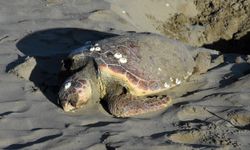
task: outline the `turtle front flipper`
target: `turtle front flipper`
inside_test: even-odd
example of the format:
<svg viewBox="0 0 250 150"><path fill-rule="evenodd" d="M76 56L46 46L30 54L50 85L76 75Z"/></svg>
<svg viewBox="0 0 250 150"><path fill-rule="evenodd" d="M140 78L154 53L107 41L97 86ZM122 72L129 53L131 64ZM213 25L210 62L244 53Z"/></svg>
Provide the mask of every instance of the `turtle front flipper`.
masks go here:
<svg viewBox="0 0 250 150"><path fill-rule="evenodd" d="M144 97L136 97L129 94L125 95L114 96L108 100L108 104L109 110L111 114L117 117L128 117L136 115L144 114L144 113L156 111L166 107L170 105L171 101L171 98L165 95L158 96Z"/></svg>

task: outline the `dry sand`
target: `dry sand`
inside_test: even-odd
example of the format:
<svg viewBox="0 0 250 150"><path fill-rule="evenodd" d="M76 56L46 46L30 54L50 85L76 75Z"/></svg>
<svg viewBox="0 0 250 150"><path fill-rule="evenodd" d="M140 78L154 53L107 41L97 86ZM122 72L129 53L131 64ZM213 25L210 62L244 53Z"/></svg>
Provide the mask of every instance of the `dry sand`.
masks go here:
<svg viewBox="0 0 250 150"><path fill-rule="evenodd" d="M107 149L156 149L250 149L250 56L242 55L250 52L247 40L249 38L249 0L229 1L224 5L213 0L206 0L206 3L202 4L194 0L181 0L177 1L167 0L76 0L69 1L65 0L41 0L37 1L27 0L1 0L0 5L0 120L0 149L80 149L98 150ZM79 47L89 40L93 41L118 34L124 34L128 31L145 32L154 32L182 40L192 45L198 45L207 44L222 39L241 38L245 40L233 41L220 41L214 45L207 46L216 50L226 50L233 43L234 47L236 52L242 52L242 54L224 54L215 59L213 63L218 65L224 59L223 63L214 67L204 74L195 76L181 86L169 91L170 95L174 98L173 103L168 109L147 115L124 119L114 118L105 111L101 105L95 109L91 109L76 113L66 113L58 106L56 97L59 85L63 79L57 78L61 60L73 49ZM212 51L201 48L197 51ZM175 23L179 23L177 27L172 28ZM230 22L235 20L237 24ZM17 68L13 67L21 63Z"/></svg>

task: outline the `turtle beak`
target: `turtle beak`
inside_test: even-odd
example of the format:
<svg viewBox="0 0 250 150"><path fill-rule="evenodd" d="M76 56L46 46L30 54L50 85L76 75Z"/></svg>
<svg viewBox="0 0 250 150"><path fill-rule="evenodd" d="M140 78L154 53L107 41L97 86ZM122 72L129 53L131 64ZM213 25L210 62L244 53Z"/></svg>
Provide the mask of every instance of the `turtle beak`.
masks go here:
<svg viewBox="0 0 250 150"><path fill-rule="evenodd" d="M62 109L66 112L69 112L75 109L75 107L74 107L69 103L65 103L62 107L64 108Z"/></svg>

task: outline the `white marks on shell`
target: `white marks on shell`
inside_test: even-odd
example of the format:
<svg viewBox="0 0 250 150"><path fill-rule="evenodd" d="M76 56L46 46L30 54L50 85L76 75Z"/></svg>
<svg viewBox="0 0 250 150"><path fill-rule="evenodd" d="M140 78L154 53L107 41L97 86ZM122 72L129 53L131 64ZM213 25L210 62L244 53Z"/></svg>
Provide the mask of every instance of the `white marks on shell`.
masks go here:
<svg viewBox="0 0 250 150"><path fill-rule="evenodd" d="M177 85L181 84L181 80L177 78L173 79L174 78L170 77L170 81L175 84Z"/></svg>
<svg viewBox="0 0 250 150"><path fill-rule="evenodd" d="M71 87L71 82L67 82L64 87L65 91L66 90Z"/></svg>
<svg viewBox="0 0 250 150"><path fill-rule="evenodd" d="M92 47L90 49L91 52L95 51L95 49L96 48Z"/></svg>
<svg viewBox="0 0 250 150"><path fill-rule="evenodd" d="M170 77L170 83L166 82L164 83L164 87L168 89L177 85L181 84L181 80L177 78L174 78Z"/></svg>
<svg viewBox="0 0 250 150"><path fill-rule="evenodd" d="M189 78L187 77L190 77L192 74L192 72L187 71L187 75L185 76L184 77L185 80Z"/></svg>
<svg viewBox="0 0 250 150"><path fill-rule="evenodd" d="M126 14L126 11L124 10L121 12L124 14Z"/></svg>
<svg viewBox="0 0 250 150"><path fill-rule="evenodd" d="M95 51L101 51L101 48L99 47L95 47Z"/></svg>
<svg viewBox="0 0 250 150"><path fill-rule="evenodd" d="M160 75L162 70L161 68L158 68L157 74Z"/></svg>
<svg viewBox="0 0 250 150"><path fill-rule="evenodd" d="M184 76L184 80L188 79L189 76L187 75L188 76Z"/></svg>
<svg viewBox="0 0 250 150"><path fill-rule="evenodd" d="M123 57L124 56L120 53L118 52L113 55L116 59L118 59L119 62L123 64L126 63L127 63L127 58Z"/></svg>
<svg viewBox="0 0 250 150"><path fill-rule="evenodd" d="M180 81L177 77L175 80L175 82L177 85L181 84L181 79Z"/></svg>
<svg viewBox="0 0 250 150"><path fill-rule="evenodd" d="M94 46L92 46L89 50L92 52L96 51L97 52L101 51L101 46L100 48L98 43L95 43Z"/></svg>
<svg viewBox="0 0 250 150"><path fill-rule="evenodd" d="M188 72L190 71L187 72L188 76L192 75L192 72Z"/></svg>
<svg viewBox="0 0 250 150"><path fill-rule="evenodd" d="M126 63L127 63L127 59L123 57L122 56L119 60L119 62L123 64Z"/></svg>
<svg viewBox="0 0 250 150"><path fill-rule="evenodd" d="M118 59L122 58L122 54L120 53L115 53L114 56L117 60Z"/></svg>
<svg viewBox="0 0 250 150"><path fill-rule="evenodd" d="M165 6L168 7L171 5L168 3L166 3Z"/></svg>
<svg viewBox="0 0 250 150"><path fill-rule="evenodd" d="M164 84L165 89L166 88L170 88L170 86L166 81Z"/></svg>

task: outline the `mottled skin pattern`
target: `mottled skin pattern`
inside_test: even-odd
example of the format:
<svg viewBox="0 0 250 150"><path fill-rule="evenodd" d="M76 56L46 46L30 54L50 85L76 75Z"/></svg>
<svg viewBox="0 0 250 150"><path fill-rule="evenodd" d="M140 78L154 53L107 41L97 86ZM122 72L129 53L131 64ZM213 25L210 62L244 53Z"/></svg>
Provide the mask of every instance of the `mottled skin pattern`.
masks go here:
<svg viewBox="0 0 250 150"><path fill-rule="evenodd" d="M94 44L86 45L83 47L72 52L69 57L72 62L71 66L67 69L72 70L81 70L75 74L77 74L67 80L62 87L59 93L60 100L65 111L68 111L79 108L90 100L94 91L98 95L99 99L105 99L108 103L110 112L114 115L120 117L127 117L157 110L168 106L170 102L170 97L158 94L180 84L192 74L195 64L193 59L188 50L189 47L177 41L166 38L156 34L138 33L134 33L132 34L124 35L98 41ZM119 90L111 88L117 86L117 85L125 89L125 92L116 92ZM89 75L85 75L89 70L89 68L95 68L95 72ZM89 62L93 62L92 67ZM96 89L93 88L94 85Z"/></svg>
<svg viewBox="0 0 250 150"><path fill-rule="evenodd" d="M61 99L61 103L63 106L67 105L67 106L63 108L65 108L65 111L69 111L72 109L77 108L75 109L80 108L80 106L85 104L87 103L86 99L87 100L89 96L90 98L90 93L91 93L90 89L87 89L88 86L90 86L90 83L86 80L80 78L74 75L73 75L66 81L65 81L64 85L70 84L70 86L67 90L67 92L61 92L59 93L59 97L66 97L68 98L66 99ZM67 99L69 99L70 99L69 104L71 105L68 105L68 103ZM90 91L85 91L88 90ZM65 87L64 88L65 90Z"/></svg>

